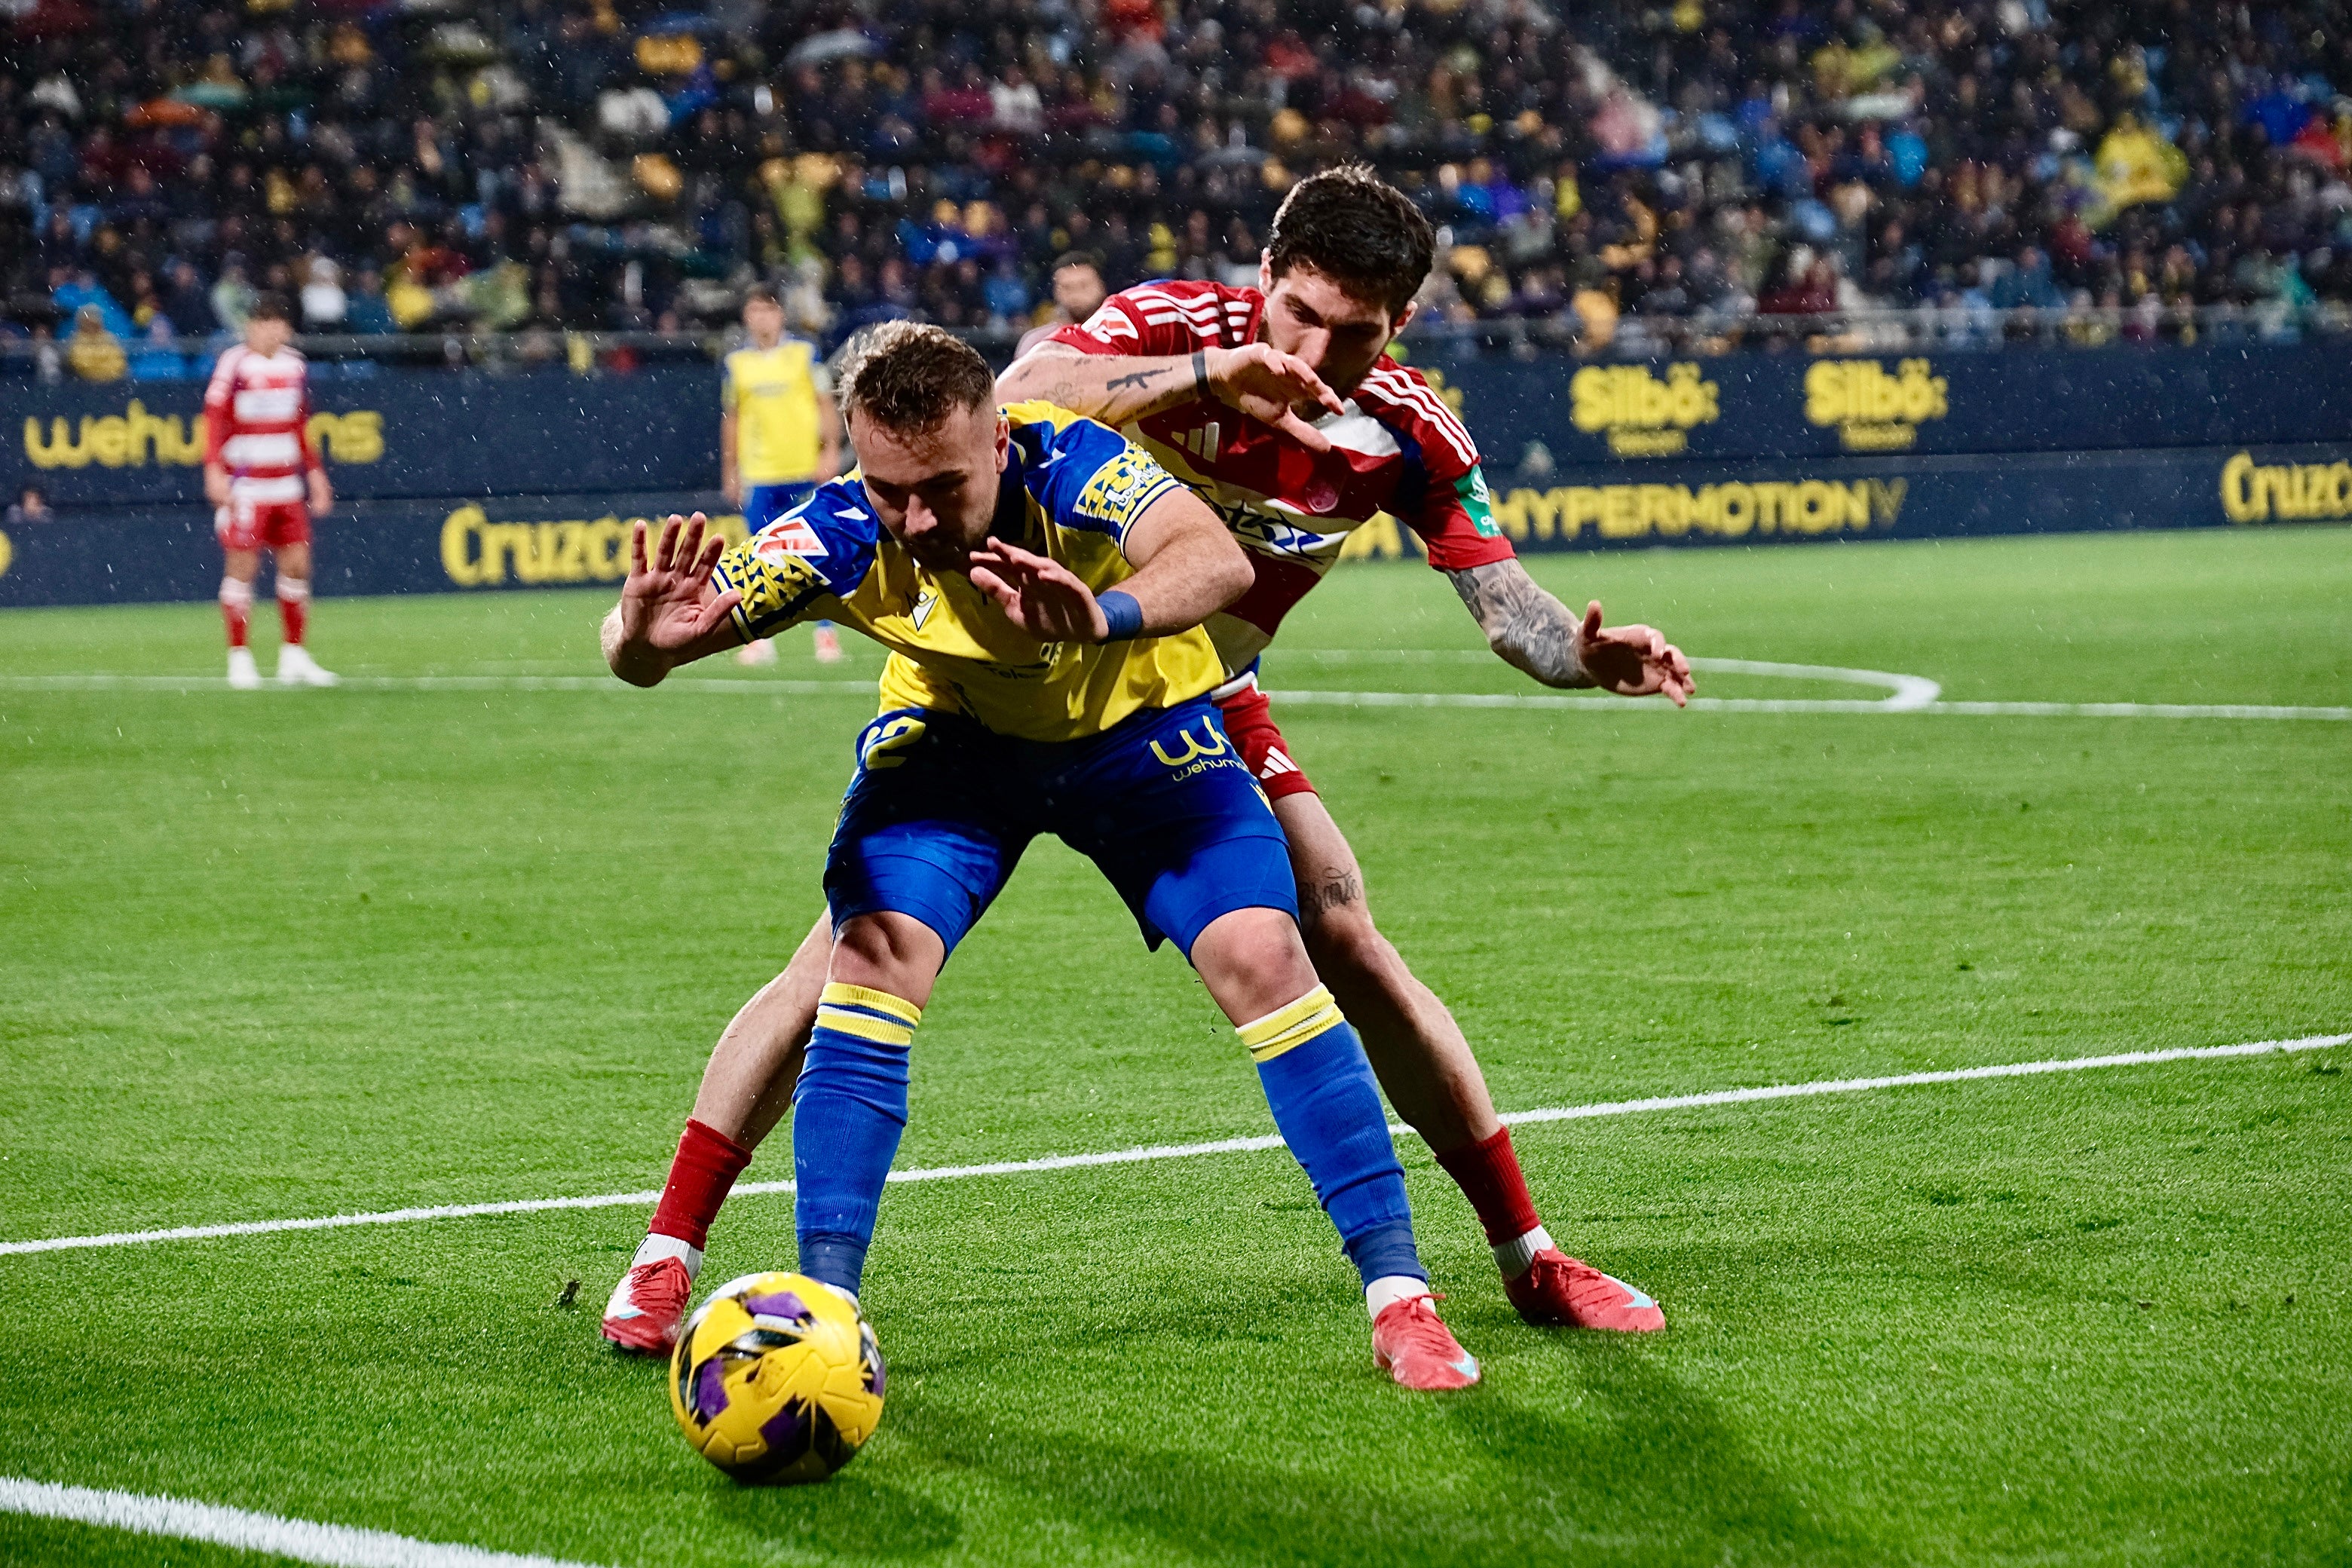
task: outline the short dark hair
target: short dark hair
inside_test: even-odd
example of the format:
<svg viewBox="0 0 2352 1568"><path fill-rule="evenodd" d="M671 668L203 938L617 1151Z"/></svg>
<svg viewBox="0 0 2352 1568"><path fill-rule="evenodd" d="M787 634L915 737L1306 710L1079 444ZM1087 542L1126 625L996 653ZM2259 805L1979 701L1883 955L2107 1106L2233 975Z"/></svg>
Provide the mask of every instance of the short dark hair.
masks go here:
<svg viewBox="0 0 2352 1568"><path fill-rule="evenodd" d="M1094 270L1100 276L1104 270L1102 259L1091 251L1075 250L1063 254L1055 260L1048 271L1050 277L1070 268L1085 268Z"/></svg>
<svg viewBox="0 0 2352 1568"><path fill-rule="evenodd" d="M289 303L284 297L275 292L265 291L258 294L248 312L248 320L290 321L292 318Z"/></svg>
<svg viewBox="0 0 2352 1568"><path fill-rule="evenodd" d="M897 320L876 326L857 345L843 383L842 402L844 412L896 432L914 434L934 429L955 410L992 407L995 396L993 374L977 350L938 326Z"/></svg>
<svg viewBox="0 0 2352 1568"><path fill-rule="evenodd" d="M776 289L763 283L754 283L745 290L743 300L745 306L754 303L781 306L781 300Z"/></svg>
<svg viewBox="0 0 2352 1568"><path fill-rule="evenodd" d="M1275 216L1267 246L1269 271L1277 279L1295 266L1306 266L1332 279L1353 294L1381 300L1393 315L1402 311L1418 291L1433 264L1435 241L1432 226L1413 202L1363 164L1349 164L1321 171L1300 181L1287 195Z"/></svg>

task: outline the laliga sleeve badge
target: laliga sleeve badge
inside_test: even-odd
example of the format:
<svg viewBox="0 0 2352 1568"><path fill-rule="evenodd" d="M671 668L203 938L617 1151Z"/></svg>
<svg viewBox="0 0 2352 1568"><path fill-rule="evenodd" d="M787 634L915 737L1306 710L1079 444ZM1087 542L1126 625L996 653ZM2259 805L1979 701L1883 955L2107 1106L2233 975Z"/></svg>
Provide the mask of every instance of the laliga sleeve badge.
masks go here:
<svg viewBox="0 0 2352 1568"><path fill-rule="evenodd" d="M790 554L807 560L824 557L828 552L819 536L804 517L795 512L771 524L753 538L752 548L755 554L772 560L782 555Z"/></svg>

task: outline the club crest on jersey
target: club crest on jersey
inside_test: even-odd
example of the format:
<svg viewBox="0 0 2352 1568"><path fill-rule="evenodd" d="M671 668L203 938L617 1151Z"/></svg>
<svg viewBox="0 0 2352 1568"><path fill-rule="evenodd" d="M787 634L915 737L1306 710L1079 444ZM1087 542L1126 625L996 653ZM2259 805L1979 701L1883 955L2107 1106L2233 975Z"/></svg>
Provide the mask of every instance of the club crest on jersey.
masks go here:
<svg viewBox="0 0 2352 1568"><path fill-rule="evenodd" d="M754 554L771 559L787 554L808 560L825 556L828 552L818 534L798 510L778 520L761 531L752 540L751 546Z"/></svg>

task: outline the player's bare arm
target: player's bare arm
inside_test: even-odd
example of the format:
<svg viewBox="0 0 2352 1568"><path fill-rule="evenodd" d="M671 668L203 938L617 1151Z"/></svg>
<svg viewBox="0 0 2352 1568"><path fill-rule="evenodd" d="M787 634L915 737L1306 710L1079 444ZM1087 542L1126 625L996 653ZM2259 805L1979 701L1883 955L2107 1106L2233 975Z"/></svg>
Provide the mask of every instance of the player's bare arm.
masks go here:
<svg viewBox="0 0 2352 1568"><path fill-rule="evenodd" d="M1149 507L1129 531L1124 552L1138 570L1117 588L1135 600L1143 616L1137 637L1160 637L1194 626L1245 593L1255 574L1247 558L1216 513L1190 491L1172 488ZM1060 563L1004 542L992 540L971 552L971 581L996 599L1009 619L1042 640L1103 641L1109 634L1108 617L1087 587Z"/></svg>
<svg viewBox="0 0 2352 1568"><path fill-rule="evenodd" d="M1580 621L1559 601L1535 583L1518 560L1507 560L1446 574L1498 657L1545 685L1559 688L1597 688L1624 696L1665 695L1682 707L1694 690L1688 660L1655 629L1641 624L1604 628L1600 602L1591 601Z"/></svg>
<svg viewBox="0 0 2352 1568"><path fill-rule="evenodd" d="M738 455L739 416L730 410L721 415L719 446L722 495L730 506L741 506L744 493L739 477Z"/></svg>
<svg viewBox="0 0 2352 1568"><path fill-rule="evenodd" d="M1334 414L1344 413L1344 403L1306 361L1261 342L1231 349L1213 346L1184 356L1094 355L1051 342L1039 347L1007 370L997 381L1000 401L1044 400L1117 426L1193 399L1204 392L1246 414L1286 431L1314 451L1328 451L1331 443L1297 412L1316 406Z"/></svg>
<svg viewBox="0 0 2352 1568"><path fill-rule="evenodd" d="M675 668L736 646L742 640L729 614L741 599L735 590L715 593L710 581L726 543L721 536L706 532L707 518L698 511L688 520L672 513L649 550L648 525L641 519L632 525L630 569L618 603L603 623L602 646L609 668L623 680L644 688L657 684Z"/></svg>

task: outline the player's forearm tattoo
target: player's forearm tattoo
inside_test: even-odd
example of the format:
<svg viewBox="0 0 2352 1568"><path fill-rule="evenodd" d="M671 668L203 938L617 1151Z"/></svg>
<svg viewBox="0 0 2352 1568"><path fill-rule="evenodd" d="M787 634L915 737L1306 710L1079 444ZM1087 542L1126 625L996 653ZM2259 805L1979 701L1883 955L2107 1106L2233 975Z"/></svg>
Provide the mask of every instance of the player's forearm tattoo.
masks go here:
<svg viewBox="0 0 2352 1568"><path fill-rule="evenodd" d="M1334 866L1326 868L1313 878L1298 879L1297 889L1302 921L1312 921L1326 911L1361 901L1362 890L1360 875L1350 868Z"/></svg>
<svg viewBox="0 0 2352 1568"><path fill-rule="evenodd" d="M1575 688L1594 684L1575 651L1578 620L1560 602L1535 584L1522 564L1513 559L1446 574L1462 600L1486 636L1491 648L1502 658L1549 687Z"/></svg>
<svg viewBox="0 0 2352 1568"><path fill-rule="evenodd" d="M1128 388L1149 386L1165 373L1160 370L1142 370L1110 379L1105 383L1105 391L1117 391Z"/></svg>

